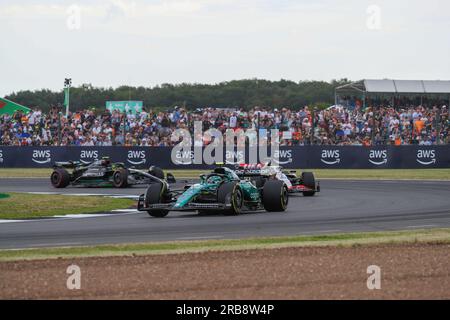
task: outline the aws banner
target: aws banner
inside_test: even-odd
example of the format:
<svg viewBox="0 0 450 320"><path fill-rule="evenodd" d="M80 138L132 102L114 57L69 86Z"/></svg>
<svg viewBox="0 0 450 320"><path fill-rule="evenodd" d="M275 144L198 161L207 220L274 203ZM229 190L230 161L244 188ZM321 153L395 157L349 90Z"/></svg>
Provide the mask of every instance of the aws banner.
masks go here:
<svg viewBox="0 0 450 320"><path fill-rule="evenodd" d="M83 163L88 163L99 159L105 156L109 156L113 162L122 162L131 168L132 166L142 168L155 164L159 166L163 166L170 161L171 148L160 148L138 147L129 148L125 147L0 147L0 167L33 168L31 167L42 168L51 167L55 161L80 161Z"/></svg>
<svg viewBox="0 0 450 320"><path fill-rule="evenodd" d="M304 149L298 147L293 149L295 159L302 158L306 159L305 161L297 160L296 163L304 164L304 168L352 168L356 169L383 168L450 168L450 146L388 146L366 147L348 146L334 147L310 146Z"/></svg>
<svg viewBox="0 0 450 320"><path fill-rule="evenodd" d="M450 168L450 144L441 146L383 146L371 147L349 146L306 146L282 147L278 150L273 165L280 165L286 168L353 168L357 169L368 168ZM80 161L86 163L99 159L104 156L109 156L113 162L122 162L131 167L144 168L154 165L169 169L207 169L215 166L214 164L208 165L194 161L195 157L195 151L172 152L172 148L168 147L18 147L0 146L0 168L50 168L55 161ZM223 162L230 164L236 163L241 160L249 162L247 151L240 151L224 151Z"/></svg>

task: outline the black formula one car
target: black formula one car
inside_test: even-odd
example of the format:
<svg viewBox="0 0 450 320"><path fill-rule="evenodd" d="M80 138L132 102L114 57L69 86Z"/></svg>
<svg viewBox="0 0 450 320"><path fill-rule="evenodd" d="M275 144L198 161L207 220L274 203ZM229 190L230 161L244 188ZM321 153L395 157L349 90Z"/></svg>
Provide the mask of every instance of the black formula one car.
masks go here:
<svg viewBox="0 0 450 320"><path fill-rule="evenodd" d="M53 167L53 171L50 178L52 185L56 188L64 188L70 185L95 186L95 187L112 186L118 188L124 188L128 186L140 184L148 184L155 181L159 181L166 178L168 182L173 183L176 181L173 175L169 173L165 177L162 169L151 165L148 171L139 170L132 168L126 168L124 164L119 162L112 163L108 156L101 159L88 163L83 163L78 161L56 162Z"/></svg>

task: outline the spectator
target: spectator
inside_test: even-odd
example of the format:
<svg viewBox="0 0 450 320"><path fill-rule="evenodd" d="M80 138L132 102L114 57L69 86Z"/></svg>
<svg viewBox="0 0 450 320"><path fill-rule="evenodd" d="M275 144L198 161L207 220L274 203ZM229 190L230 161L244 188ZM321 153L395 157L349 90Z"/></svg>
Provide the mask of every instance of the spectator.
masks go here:
<svg viewBox="0 0 450 320"><path fill-rule="evenodd" d="M26 115L21 112L16 112L12 115L5 114L0 117L0 145L31 146L62 145L85 146L109 146L114 145L139 146L171 146L178 143L170 140L171 133L178 128L188 129L193 133L193 121L201 121L203 130L216 128L223 133L230 128L234 130L259 129L261 135L272 129L280 129L281 145L306 145L310 144L335 145L398 145L411 144L432 145L449 143L449 122L447 106L427 108L423 106L405 106L397 108L382 105L370 106L364 110L357 104L352 108L334 106L324 110L311 112L308 106L301 108L297 111L289 108L273 109L257 106L248 110L206 108L198 109L194 112L187 112L184 108L176 107L171 111L159 112L144 109L139 113L135 113L131 110L124 114L116 110L112 111L105 110L97 114L92 110L79 110L66 116L60 116L61 106L54 106L45 114L37 107ZM202 144L209 144L211 140L205 139Z"/></svg>

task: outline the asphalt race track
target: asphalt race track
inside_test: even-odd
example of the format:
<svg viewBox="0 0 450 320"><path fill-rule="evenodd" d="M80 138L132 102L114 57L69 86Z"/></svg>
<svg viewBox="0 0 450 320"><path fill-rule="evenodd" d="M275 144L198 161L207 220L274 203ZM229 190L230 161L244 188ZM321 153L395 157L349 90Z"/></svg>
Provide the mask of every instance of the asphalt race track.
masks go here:
<svg viewBox="0 0 450 320"><path fill-rule="evenodd" d="M112 214L108 216L75 219L67 218L36 220L32 221L0 223L0 248L7 249L60 246L177 240L226 239L265 236L305 235L361 231L381 231L405 229L407 230L429 228L450 227L450 181L371 181L321 180L322 192L315 197L291 196L288 210L283 213L253 212L234 217L218 215L200 216L192 212L180 213L171 213L165 218L159 219L150 217L145 213L132 212ZM137 195L144 192L144 188L114 189L86 188L72 187L62 190L53 189L47 179L1 179L0 192L41 192L90 193Z"/></svg>

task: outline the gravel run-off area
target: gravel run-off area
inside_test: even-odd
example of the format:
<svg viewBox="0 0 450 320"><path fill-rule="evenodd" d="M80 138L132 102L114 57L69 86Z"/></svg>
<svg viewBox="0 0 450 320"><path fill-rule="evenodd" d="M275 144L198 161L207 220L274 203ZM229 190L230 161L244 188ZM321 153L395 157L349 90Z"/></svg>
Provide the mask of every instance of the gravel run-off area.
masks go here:
<svg viewBox="0 0 450 320"><path fill-rule="evenodd" d="M327 247L300 247L227 251L212 251L192 253L123 256L115 257L72 258L0 262L0 299L206 299L450 299L450 244L417 243L412 244L394 244ZM67 267L72 264L79 266L81 271L81 290L67 290ZM381 268L381 290L371 290L367 289L367 267L374 264Z"/></svg>

